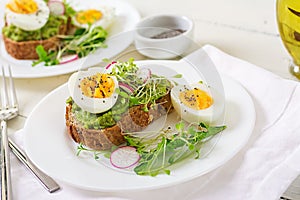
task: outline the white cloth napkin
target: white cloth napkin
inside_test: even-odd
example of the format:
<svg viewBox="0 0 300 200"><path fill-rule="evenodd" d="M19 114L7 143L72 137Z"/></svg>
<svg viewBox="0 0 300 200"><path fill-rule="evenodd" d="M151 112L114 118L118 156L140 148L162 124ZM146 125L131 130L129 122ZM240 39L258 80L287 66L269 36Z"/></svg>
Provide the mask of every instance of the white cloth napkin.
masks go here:
<svg viewBox="0 0 300 200"><path fill-rule="evenodd" d="M120 193L103 193L86 191L58 182L63 187L60 191L50 194L44 190L22 164L21 165L12 154L12 178L14 199L19 200L41 200L63 200L67 199L78 200L90 200L94 199L105 200L113 200L130 199L134 200L161 199L167 200L176 199L187 199L194 200L198 199L215 200L225 199L234 200L278 200L280 196L300 173L300 87L298 82L283 79L254 65L231 56L210 45L203 46L203 48L217 67L219 71L228 75L240 82L252 97L254 102L257 115L255 128L247 145L232 159L221 167L205 175L191 181L167 188L149 191ZM13 135L16 142L22 146L22 129Z"/></svg>

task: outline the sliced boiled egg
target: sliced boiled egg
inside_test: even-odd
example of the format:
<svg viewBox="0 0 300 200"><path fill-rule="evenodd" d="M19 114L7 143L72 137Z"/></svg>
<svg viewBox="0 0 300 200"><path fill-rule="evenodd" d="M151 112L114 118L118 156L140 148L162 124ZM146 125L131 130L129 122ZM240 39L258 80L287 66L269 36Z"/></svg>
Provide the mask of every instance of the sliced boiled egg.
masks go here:
<svg viewBox="0 0 300 200"><path fill-rule="evenodd" d="M87 28L90 26L100 26L105 29L109 27L113 22L115 18L115 9L111 7L102 6L102 7L95 8L91 8L78 11L74 17L73 16L73 21L74 25L78 27Z"/></svg>
<svg viewBox="0 0 300 200"><path fill-rule="evenodd" d="M104 73L102 68L92 68L87 71L79 71L71 75L68 81L68 88L71 96L76 104L84 110L93 113L102 113L112 108L115 103L116 103L118 96L116 89L119 88L118 82L115 76L112 76L106 73Z"/></svg>
<svg viewBox="0 0 300 200"><path fill-rule="evenodd" d="M29 31L40 29L42 27L47 23L49 16L50 11L45 1L43 0L11 0L7 3L5 13L6 11L6 19L8 24L12 24L24 30Z"/></svg>
<svg viewBox="0 0 300 200"><path fill-rule="evenodd" d="M219 119L224 110L224 98L214 89L209 87L202 83L198 83L190 85L178 85L171 89L171 97L172 103L176 111L181 118L186 121L190 123L195 123L204 122L209 124L214 123Z"/></svg>

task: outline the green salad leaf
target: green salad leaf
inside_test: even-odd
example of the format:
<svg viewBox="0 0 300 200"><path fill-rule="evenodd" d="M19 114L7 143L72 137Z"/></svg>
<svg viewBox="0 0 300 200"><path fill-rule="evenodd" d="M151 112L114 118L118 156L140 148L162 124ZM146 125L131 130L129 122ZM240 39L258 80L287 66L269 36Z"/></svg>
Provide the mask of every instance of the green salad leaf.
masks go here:
<svg viewBox="0 0 300 200"><path fill-rule="evenodd" d="M134 169L135 173L139 175L146 175L155 176L161 173L171 174L167 168L176 163L192 155L199 159L199 155L200 149L202 144L213 136L222 131L227 127L225 126L218 126L214 127L201 123L197 127L191 126L185 129L184 123L180 121L175 127L177 133L173 134L168 134L168 131L162 131L156 138L148 139L144 139L127 135L125 137L129 146L133 146L137 148L138 153L140 154L141 158L138 165Z"/></svg>
<svg viewBox="0 0 300 200"><path fill-rule="evenodd" d="M59 60L57 59L56 58L56 53L53 51L52 51L48 53L41 44L36 47L36 51L39 57L39 59L35 61L33 61L32 66L34 66L40 63L44 62L45 64L45 66L47 66L59 64Z"/></svg>
<svg viewBox="0 0 300 200"><path fill-rule="evenodd" d="M176 163L182 162L185 159L193 155L195 159L200 159L200 150L203 144L217 134L226 129L226 126L209 126L200 122L198 126L192 126L185 128L183 122L179 122L176 126L176 133L170 133L169 129L161 131L155 138L146 138L134 137L130 135L126 135L125 137L128 146L135 147L141 158L138 164L134 169L134 171L137 175L150 176L156 176L163 173L170 175L172 171L168 168ZM112 147L111 151L100 151L87 148L80 143L77 148L77 156L84 151L92 153L95 160L100 159L99 155L103 155L108 160L111 152L115 150L117 146Z"/></svg>
<svg viewBox="0 0 300 200"><path fill-rule="evenodd" d="M52 51L47 52L41 45L37 46L36 51L39 56L38 60L33 62L31 66L35 66L40 63L44 62L45 66L49 66L59 64L61 58L65 55L72 54L76 54L80 58L86 56L91 53L95 52L99 48L105 48L108 46L104 42L106 38L108 33L100 26L95 27L90 27L87 29L81 28L76 30L73 35L62 35L58 36L62 41L62 48L58 50Z"/></svg>

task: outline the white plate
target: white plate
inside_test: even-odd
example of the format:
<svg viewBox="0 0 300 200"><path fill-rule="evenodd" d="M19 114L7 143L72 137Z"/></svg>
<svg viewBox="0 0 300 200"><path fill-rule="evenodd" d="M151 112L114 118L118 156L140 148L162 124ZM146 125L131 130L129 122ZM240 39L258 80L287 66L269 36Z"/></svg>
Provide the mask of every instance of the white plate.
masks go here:
<svg viewBox="0 0 300 200"><path fill-rule="evenodd" d="M255 121L255 109L251 98L241 85L226 76L221 76L223 81L226 96L226 107L225 122L227 129L221 133L220 137L214 138L204 145L210 147L216 144L211 152L203 158L197 159L188 159L181 164L171 168L171 175L161 174L155 177L141 176L131 173L118 171L101 164L90 157L80 157L76 156L76 149L73 140L67 135L65 124L65 100L70 96L66 84L65 84L53 91L42 100L31 113L26 122L24 139L26 152L30 159L42 170L54 178L74 186L88 190L103 191L107 192L110 191L120 192L121 191L154 189L173 185L193 179L211 171L222 165L234 156L246 143L252 132ZM137 62L138 65L161 65L160 74L168 74L174 70L178 73L182 73L185 79L192 82L200 80L191 78L195 75L192 67L181 60L179 61L149 61Z"/></svg>
<svg viewBox="0 0 300 200"><path fill-rule="evenodd" d="M132 43L133 39L133 30L136 24L140 20L140 16L136 9L129 4L125 1L119 0L72 0L71 3L75 9L86 6L87 7L95 8L101 5L105 5L113 7L116 9L116 20L108 30L109 36L106 41L108 48L102 48L97 51L93 54L81 59L65 64L47 67L48 66L41 66L31 67L32 61L24 61L15 59L6 53L2 37L0 41L0 59L1 63L6 63L11 64L13 72L13 76L17 78L31 78L46 77L64 74L76 71L82 66L82 68L88 67L96 64L102 61L103 58L111 58L119 53L125 49ZM3 16L1 16L0 27L3 27ZM1 9L3 14L3 6L6 4L2 4Z"/></svg>

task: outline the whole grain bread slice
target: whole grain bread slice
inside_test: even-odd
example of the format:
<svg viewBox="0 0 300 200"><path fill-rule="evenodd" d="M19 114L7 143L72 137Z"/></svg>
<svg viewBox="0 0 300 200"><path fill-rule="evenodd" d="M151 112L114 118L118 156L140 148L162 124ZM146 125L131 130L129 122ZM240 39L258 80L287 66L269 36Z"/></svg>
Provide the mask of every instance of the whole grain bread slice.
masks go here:
<svg viewBox="0 0 300 200"><path fill-rule="evenodd" d="M24 60L29 60L38 59L39 57L37 53L36 52L36 48L38 45L42 45L46 51L51 50L55 50L58 48L59 44L59 39L55 36L45 40L26 41L18 42L14 41L8 38L3 35L3 39L7 53L11 55L13 57L17 59Z"/></svg>
<svg viewBox="0 0 300 200"><path fill-rule="evenodd" d="M38 59L39 57L36 51L36 47L39 45L42 45L46 51L59 49L58 48L60 44L60 39L56 36L51 37L47 39L41 40L20 41L15 41L3 35L3 39L6 51L10 55L14 58L22 60L31 60ZM67 24L62 24L59 28L59 34L67 34L70 25L68 24L71 22L67 22Z"/></svg>
<svg viewBox="0 0 300 200"><path fill-rule="evenodd" d="M99 130L93 129L86 129L76 120L75 115L71 112L72 106L71 104L67 104L65 117L66 121L67 132L76 143L80 143L92 149L97 150L106 150L111 149L112 146L116 145L116 146L120 145L125 142L124 135L128 132L136 132L144 130L148 125L162 116L162 115L167 114L173 110L173 108L170 97L170 93L161 98L157 100L155 105L147 105L148 111L144 109L145 105L140 105L129 108L127 112L122 115L121 120L118 121L117 124L111 127Z"/></svg>

